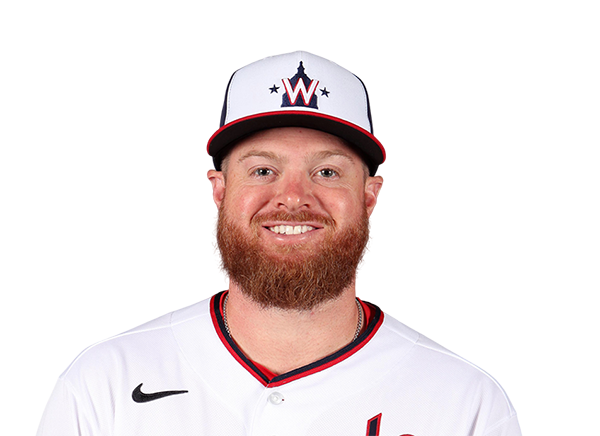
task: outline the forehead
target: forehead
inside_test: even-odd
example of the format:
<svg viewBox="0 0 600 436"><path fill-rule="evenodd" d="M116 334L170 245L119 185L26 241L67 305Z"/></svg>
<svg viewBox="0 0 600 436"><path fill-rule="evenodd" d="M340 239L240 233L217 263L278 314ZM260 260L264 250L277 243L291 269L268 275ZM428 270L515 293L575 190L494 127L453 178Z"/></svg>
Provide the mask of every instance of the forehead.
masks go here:
<svg viewBox="0 0 600 436"><path fill-rule="evenodd" d="M313 129L288 127L271 129L256 133L240 141L233 147L227 160L240 162L251 156L258 156L278 160L288 160L292 158L317 159L338 156L345 158L358 165L363 165L362 159L348 143L339 137Z"/></svg>

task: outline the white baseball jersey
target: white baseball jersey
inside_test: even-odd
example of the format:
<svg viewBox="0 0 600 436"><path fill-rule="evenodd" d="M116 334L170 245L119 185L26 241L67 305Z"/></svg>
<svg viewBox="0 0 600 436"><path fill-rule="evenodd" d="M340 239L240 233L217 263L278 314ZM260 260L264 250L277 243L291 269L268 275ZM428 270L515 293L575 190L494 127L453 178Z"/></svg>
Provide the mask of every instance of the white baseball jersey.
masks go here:
<svg viewBox="0 0 600 436"><path fill-rule="evenodd" d="M294 436L298 435L415 436L519 436L520 432L516 414L507 396L495 380L481 370L370 305L371 321L358 339L332 355L299 369L271 378L245 357L225 331L222 314L223 292L210 299L164 316L85 350L60 377L48 404L38 431L38 436L188 436L211 435Z"/></svg>

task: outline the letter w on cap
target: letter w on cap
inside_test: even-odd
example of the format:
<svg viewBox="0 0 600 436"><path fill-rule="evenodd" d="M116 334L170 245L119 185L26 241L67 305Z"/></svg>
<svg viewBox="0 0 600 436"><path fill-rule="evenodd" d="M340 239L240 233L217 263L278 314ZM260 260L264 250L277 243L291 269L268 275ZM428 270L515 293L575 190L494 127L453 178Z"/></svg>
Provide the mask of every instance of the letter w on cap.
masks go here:
<svg viewBox="0 0 600 436"><path fill-rule="evenodd" d="M306 88L302 78L298 78L295 88L293 88L289 79L286 78L282 80L291 105L295 105L299 94L301 94L304 102L307 107L318 85L319 81L317 80L311 80L311 82L308 91Z"/></svg>

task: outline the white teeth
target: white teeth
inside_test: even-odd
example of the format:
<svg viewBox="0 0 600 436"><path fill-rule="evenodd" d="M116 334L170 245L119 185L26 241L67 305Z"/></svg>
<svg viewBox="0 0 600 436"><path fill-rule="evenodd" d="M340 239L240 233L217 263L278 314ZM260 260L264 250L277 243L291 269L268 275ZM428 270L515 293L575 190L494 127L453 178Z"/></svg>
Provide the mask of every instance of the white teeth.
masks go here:
<svg viewBox="0 0 600 436"><path fill-rule="evenodd" d="M286 225L277 225L279 226L269 227L269 229L275 233L280 234L293 235L302 234L315 229L314 227L305 225L292 226Z"/></svg>

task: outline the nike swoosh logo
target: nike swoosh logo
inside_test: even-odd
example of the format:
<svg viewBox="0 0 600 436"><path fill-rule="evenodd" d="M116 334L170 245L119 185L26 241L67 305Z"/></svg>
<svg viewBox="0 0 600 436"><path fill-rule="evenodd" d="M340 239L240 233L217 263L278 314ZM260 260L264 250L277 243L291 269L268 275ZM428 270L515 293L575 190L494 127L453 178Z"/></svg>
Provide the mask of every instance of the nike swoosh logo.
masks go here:
<svg viewBox="0 0 600 436"><path fill-rule="evenodd" d="M141 383L133 390L132 395L132 399L137 403L143 403L163 398L168 396L182 394L189 392L186 390L164 391L150 393L143 393L141 390L143 383Z"/></svg>

